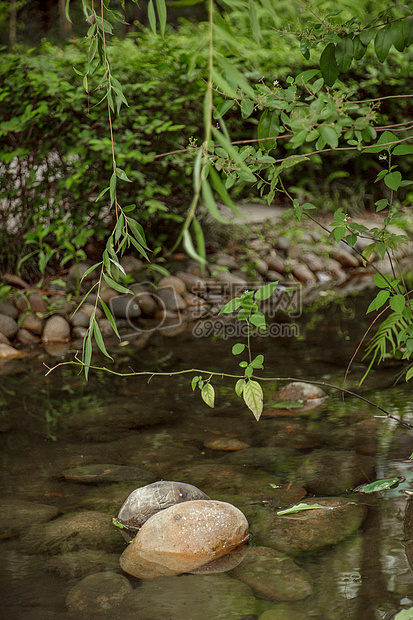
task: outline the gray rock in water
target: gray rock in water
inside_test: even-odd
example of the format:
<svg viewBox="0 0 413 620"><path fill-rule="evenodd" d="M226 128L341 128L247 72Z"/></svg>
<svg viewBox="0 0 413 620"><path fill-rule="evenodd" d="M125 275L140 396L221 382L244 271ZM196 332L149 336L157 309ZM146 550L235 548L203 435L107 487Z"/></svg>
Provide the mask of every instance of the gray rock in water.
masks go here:
<svg viewBox="0 0 413 620"><path fill-rule="evenodd" d="M176 504L183 502L197 500L210 500L210 497L194 486L190 484L171 481L159 481L134 490L125 501L120 510L117 519L114 519L114 524L121 528L122 534L127 541L132 540L145 522L153 515Z"/></svg>

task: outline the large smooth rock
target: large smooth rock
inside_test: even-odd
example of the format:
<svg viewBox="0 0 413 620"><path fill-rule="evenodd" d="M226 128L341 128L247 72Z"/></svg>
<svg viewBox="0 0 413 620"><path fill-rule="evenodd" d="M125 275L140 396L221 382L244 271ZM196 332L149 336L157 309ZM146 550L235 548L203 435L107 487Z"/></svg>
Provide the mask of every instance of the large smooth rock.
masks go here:
<svg viewBox="0 0 413 620"><path fill-rule="evenodd" d="M46 321L42 337L42 341L45 343L53 342L67 342L70 338L70 326L68 322L62 316L58 315L52 316Z"/></svg>
<svg viewBox="0 0 413 620"><path fill-rule="evenodd" d="M31 502L17 498L3 498L0 504L0 539L4 539L25 533L32 525L49 521L58 515L59 511L56 507L51 505Z"/></svg>
<svg viewBox="0 0 413 620"><path fill-rule="evenodd" d="M11 300L5 299L7 300L1 301L0 302L0 315L6 315L16 320L17 320L19 312L14 304Z"/></svg>
<svg viewBox="0 0 413 620"><path fill-rule="evenodd" d="M366 514L366 508L345 497L337 497L333 498L313 498L304 500L306 504L321 504L323 508L312 509L288 515L278 516L275 511L264 509L257 511L251 524L251 529L255 541L291 555L302 552L312 551L335 544L345 539L358 530Z"/></svg>
<svg viewBox="0 0 413 620"><path fill-rule="evenodd" d="M178 577L162 578L144 582L124 599L122 609L125 613L124 618L139 618L139 620L152 620L156 619L173 620L241 620L254 616L256 608L256 601L251 589L245 584L224 574L215 575L185 575Z"/></svg>
<svg viewBox="0 0 413 620"><path fill-rule="evenodd" d="M166 309L166 311L179 312L186 309L187 305L185 301L181 295L177 293L175 289L171 286L165 286L157 289L156 298L160 306Z"/></svg>
<svg viewBox="0 0 413 620"><path fill-rule="evenodd" d="M235 569L231 571L231 575L239 579L251 587L254 592L261 598L273 601L292 601L306 599L312 592L312 587L310 575L285 554L267 547L250 547L247 556Z"/></svg>
<svg viewBox="0 0 413 620"><path fill-rule="evenodd" d="M113 551L120 550L121 546L119 537L112 524L112 520L108 515L96 512L90 511L66 515L48 523L31 526L21 540L23 549L29 554L44 553L52 555L64 553L81 549L99 549L107 551Z"/></svg>
<svg viewBox="0 0 413 620"><path fill-rule="evenodd" d="M121 555L120 563L123 570L142 579L149 579L162 576L169 576L189 572L225 555L245 543L248 538L248 523L243 513L230 504L212 500L196 500L175 505L159 512L146 521L136 537Z"/></svg>
<svg viewBox="0 0 413 620"><path fill-rule="evenodd" d="M135 536L137 532L148 519L155 514L172 506L184 502L198 500L210 500L209 496L196 487L190 484L173 481L158 481L136 489L127 498L121 508L117 517L116 522L124 527L122 532L128 534L127 541Z"/></svg>
<svg viewBox="0 0 413 620"><path fill-rule="evenodd" d="M71 614L86 613L92 618L94 614L101 612L107 612L119 605L128 593L132 592L132 586L126 577L112 572L103 572L90 575L86 577L72 588L69 592L66 599L66 604Z"/></svg>
<svg viewBox="0 0 413 620"><path fill-rule="evenodd" d="M185 282L178 277L174 276L166 276L160 279L158 284L158 288L169 287L174 289L178 295L183 295L186 290L186 286Z"/></svg>
<svg viewBox="0 0 413 620"><path fill-rule="evenodd" d="M30 331L37 335L41 335L43 328L43 322L40 318L33 314L29 314L24 317L22 324L22 328Z"/></svg>

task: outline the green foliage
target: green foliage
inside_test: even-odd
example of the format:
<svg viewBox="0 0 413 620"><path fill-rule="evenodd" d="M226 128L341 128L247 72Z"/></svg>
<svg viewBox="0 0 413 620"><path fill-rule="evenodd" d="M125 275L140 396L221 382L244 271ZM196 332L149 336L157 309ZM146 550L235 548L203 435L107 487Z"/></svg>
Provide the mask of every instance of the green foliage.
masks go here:
<svg viewBox="0 0 413 620"><path fill-rule="evenodd" d="M353 489L356 492L365 493L370 494L368 493L380 492L388 490L396 487L406 479L399 477L394 478L377 480L371 483L364 484Z"/></svg>
<svg viewBox="0 0 413 620"><path fill-rule="evenodd" d="M67 259L67 247L83 229L94 235L103 236L115 219L115 213L110 213L108 197L101 193L103 179L108 176L112 166L111 149L105 109L97 105L106 91L99 84L104 74L98 58L92 58L91 72L96 83L86 80L87 93L73 68L87 73L87 59L83 43L74 42L63 51L45 42L39 54L0 55L1 110L0 114L1 162L0 190L2 199L0 243L4 251L10 244L18 247L3 268L12 270L25 252L22 244L40 228L53 227L52 236L59 227L54 223L61 220L65 233L60 239L51 239L51 250L58 261ZM131 217L143 223L152 246L163 243L171 231L171 225L181 221L186 208L185 197L190 195L189 165L193 157L192 153L152 160L154 155L186 147L191 137L199 134L199 94L201 85L195 72L189 79L186 72L192 51L182 51L180 38L161 41L149 33L141 35L137 45L132 39L107 45L113 76L111 82L112 101L116 110L122 101L122 92L129 105L122 108L122 115L113 119L118 167L116 177L112 177L111 203L115 183L119 204L136 204L137 208Z"/></svg>

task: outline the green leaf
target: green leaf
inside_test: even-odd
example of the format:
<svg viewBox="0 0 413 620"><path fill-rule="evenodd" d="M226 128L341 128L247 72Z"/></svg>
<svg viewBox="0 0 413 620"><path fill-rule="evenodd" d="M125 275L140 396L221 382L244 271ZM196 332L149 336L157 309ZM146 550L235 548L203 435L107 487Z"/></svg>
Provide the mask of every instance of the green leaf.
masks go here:
<svg viewBox="0 0 413 620"><path fill-rule="evenodd" d="M103 276L107 284L117 291L122 293L131 295L131 291L125 287L118 283L107 275L108 274L103 274Z"/></svg>
<svg viewBox="0 0 413 620"><path fill-rule="evenodd" d="M408 155L413 154L413 145L405 144L399 144L393 149L392 154L395 155Z"/></svg>
<svg viewBox="0 0 413 620"><path fill-rule="evenodd" d="M233 345L232 350L232 354L235 355L241 354L245 349L246 345L241 343L236 343L238 344Z"/></svg>
<svg viewBox="0 0 413 620"><path fill-rule="evenodd" d="M198 220L194 217L192 224L195 236L196 244L198 253L206 262L206 256L205 239L202 227Z"/></svg>
<svg viewBox="0 0 413 620"><path fill-rule="evenodd" d="M198 384L200 379L202 379L202 377L200 376L195 376L192 378L191 385L193 391L194 391Z"/></svg>
<svg viewBox="0 0 413 620"><path fill-rule="evenodd" d="M273 140L268 140L268 138L275 137L279 136L280 129L280 125L279 114L275 111L265 110L262 114L259 121L257 129L257 137L260 139L265 139L264 141L259 143L261 148L268 150L275 148L277 143L275 139Z"/></svg>
<svg viewBox="0 0 413 620"><path fill-rule="evenodd" d="M109 185L110 193L110 203L111 207L114 204L116 196L116 188L117 178L116 173L112 173L110 181L110 187Z"/></svg>
<svg viewBox="0 0 413 620"><path fill-rule="evenodd" d="M404 43L405 47L406 47L410 46L413 42L413 16L409 16L403 20L403 31Z"/></svg>
<svg viewBox="0 0 413 620"><path fill-rule="evenodd" d="M401 180L402 180L402 176L400 172L398 171L394 171L389 173L384 177L384 183L391 189L395 191L397 191L400 186Z"/></svg>
<svg viewBox="0 0 413 620"><path fill-rule="evenodd" d="M129 182L131 182L131 181L123 170L117 167L116 166L115 171L116 176L122 180Z"/></svg>
<svg viewBox="0 0 413 620"><path fill-rule="evenodd" d="M339 73L339 69L337 65L335 54L335 46L333 43L329 43L323 51L320 57L320 67L322 75L327 86L332 87L337 79Z"/></svg>
<svg viewBox="0 0 413 620"><path fill-rule="evenodd" d="M148 7L148 19L150 27L153 33L156 34L156 16L154 7L153 0L149 0Z"/></svg>
<svg viewBox="0 0 413 620"><path fill-rule="evenodd" d="M240 166L240 170L244 171L246 179L251 182L255 182L256 178L245 163L239 153L232 145L228 139L218 130L214 127L212 127L212 132L216 140L220 143L223 148L234 161Z"/></svg>
<svg viewBox="0 0 413 620"><path fill-rule="evenodd" d="M377 287L383 289L388 288L390 284L390 280L384 277L381 274L377 273L373 276L373 279Z"/></svg>
<svg viewBox="0 0 413 620"><path fill-rule="evenodd" d="M211 216L217 221L226 224L231 223L231 221L221 216L221 214L219 213L217 205L210 186L207 179L202 180L202 193L203 199Z"/></svg>
<svg viewBox="0 0 413 620"><path fill-rule="evenodd" d="M231 109L235 104L236 103L232 100L228 100L219 104L214 111L213 115L214 119L218 119L225 115L225 113Z"/></svg>
<svg viewBox="0 0 413 620"><path fill-rule="evenodd" d="M263 367L264 356L262 354L258 354L250 363L249 366L254 369L254 368L258 369L262 369Z"/></svg>
<svg viewBox="0 0 413 620"><path fill-rule="evenodd" d="M249 0L249 14L251 29L255 40L258 44L261 40L261 32L258 18L256 10L256 4L255 0Z"/></svg>
<svg viewBox="0 0 413 620"><path fill-rule="evenodd" d="M384 209L389 205L389 201L386 199L381 199L375 202L376 209L376 212L379 212Z"/></svg>
<svg viewBox="0 0 413 620"><path fill-rule="evenodd" d="M89 373L92 354L92 344L91 339L92 335L90 330L88 330L87 334L83 342L83 360L85 376L86 380L88 379L88 375Z"/></svg>
<svg viewBox="0 0 413 620"><path fill-rule="evenodd" d="M413 366L407 371L406 376L406 382L408 382L413 376ZM413 454L408 458L413 459Z"/></svg>
<svg viewBox="0 0 413 620"><path fill-rule="evenodd" d="M359 60L364 56L367 49L367 45L364 45L361 40L360 36L355 36L353 40L353 45L354 47L353 52L354 58L355 60Z"/></svg>
<svg viewBox="0 0 413 620"><path fill-rule="evenodd" d="M376 296L370 304L366 312L366 314L367 314L372 311L380 309L384 304L386 302L390 295L390 291L386 290L381 290Z"/></svg>
<svg viewBox="0 0 413 620"><path fill-rule="evenodd" d="M378 30L374 42L374 47L376 55L379 61L383 63L387 57L392 43L391 28L391 23Z"/></svg>
<svg viewBox="0 0 413 620"><path fill-rule="evenodd" d="M320 125L317 129L319 133L327 144L328 144L333 148L337 148L338 144L338 137L334 129L331 127L327 125Z"/></svg>
<svg viewBox="0 0 413 620"><path fill-rule="evenodd" d="M352 61L354 53L354 47L352 37L347 35L341 38L336 45L335 56L337 64L339 71L343 72L347 72L350 68Z"/></svg>
<svg viewBox="0 0 413 620"><path fill-rule="evenodd" d="M114 331L117 337L120 339L120 337L114 318L107 305L100 297L100 303L104 312Z"/></svg>
<svg viewBox="0 0 413 620"><path fill-rule="evenodd" d="M389 304L391 308L394 312L401 313L402 313L406 305L405 298L402 294L396 294L390 298Z"/></svg>
<svg viewBox="0 0 413 620"><path fill-rule="evenodd" d="M167 12L166 7L165 0L156 0L156 4L159 22L160 28L161 36L164 36L165 32L167 17Z"/></svg>
<svg viewBox="0 0 413 620"><path fill-rule="evenodd" d="M378 480L371 483L361 485L352 490L355 492L368 493L379 492L387 490L398 486L398 485L405 480L403 478L395 477L396 478L382 479Z"/></svg>
<svg viewBox="0 0 413 620"><path fill-rule="evenodd" d="M276 512L277 516L279 516L296 513L308 510L318 509L321 508L326 510L327 509L332 509L332 507L318 504L317 503L309 505L304 503L300 503L290 508Z"/></svg>
<svg viewBox="0 0 413 620"><path fill-rule="evenodd" d="M243 394L244 401L248 407L252 412L257 421L259 420L263 409L263 394L261 386L258 382L253 380L249 379L244 387Z"/></svg>
<svg viewBox="0 0 413 620"><path fill-rule="evenodd" d="M215 391L213 387L210 383L205 383L202 388L201 391L201 396L204 401L209 407L214 408Z"/></svg>
<svg viewBox="0 0 413 620"><path fill-rule="evenodd" d="M264 314L260 312L255 312L257 313L252 314L249 319L252 324L256 327L261 328L265 328L266 326L266 322Z"/></svg>
<svg viewBox="0 0 413 620"><path fill-rule="evenodd" d="M276 282L272 282L265 285L258 289L254 294L254 298L257 302L266 300L267 299L272 296L278 285L278 281Z"/></svg>
<svg viewBox="0 0 413 620"><path fill-rule="evenodd" d="M224 70L228 78L240 88L246 95L252 99L254 99L255 95L254 91L250 85L247 80L237 68L228 61L225 57L218 53L216 53L215 56L218 63Z"/></svg>
<svg viewBox="0 0 413 620"><path fill-rule="evenodd" d="M394 20L390 25L390 35L393 45L399 52L403 52L405 48L404 36L403 27L403 20Z"/></svg>
<svg viewBox="0 0 413 620"><path fill-rule="evenodd" d="M206 266L207 262L206 259L203 257L196 251L189 231L185 230L183 233L183 246L188 255L195 260L201 264Z"/></svg>
<svg viewBox="0 0 413 620"><path fill-rule="evenodd" d="M218 314L230 314L234 312L239 308L241 304L241 300L239 297L235 297L225 304L220 310Z"/></svg>
<svg viewBox="0 0 413 620"><path fill-rule="evenodd" d="M211 166L209 169L208 177L211 181L214 188L223 202L225 204L237 215L239 215L239 211L233 202L225 187L222 182L221 178L215 168Z"/></svg>
<svg viewBox="0 0 413 620"><path fill-rule="evenodd" d="M93 325L93 331L96 343L102 353L107 357L113 361L113 359L111 355L109 355L106 349L104 341L98 324L96 320L97 319L91 317L91 321Z"/></svg>
<svg viewBox="0 0 413 620"><path fill-rule="evenodd" d="M244 388L246 384L246 383L245 379L239 379L236 383L235 387L235 391L238 396L242 396Z"/></svg>
<svg viewBox="0 0 413 620"><path fill-rule="evenodd" d="M252 113L254 109L254 103L251 99L244 98L241 102L241 113L243 118L248 118Z"/></svg>

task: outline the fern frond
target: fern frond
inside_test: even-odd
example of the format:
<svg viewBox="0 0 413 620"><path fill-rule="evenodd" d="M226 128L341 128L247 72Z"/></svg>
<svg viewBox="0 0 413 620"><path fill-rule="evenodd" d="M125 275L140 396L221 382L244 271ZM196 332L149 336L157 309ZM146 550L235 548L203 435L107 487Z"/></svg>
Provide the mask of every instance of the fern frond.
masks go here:
<svg viewBox="0 0 413 620"><path fill-rule="evenodd" d="M360 382L360 386L369 373L375 360L378 359L378 363L382 362L388 350L389 344L391 353L395 353L399 345L400 339L400 332L408 330L408 323L401 313L396 312L392 312L382 323L376 333L367 345L365 354L363 360L372 355L368 368Z"/></svg>

